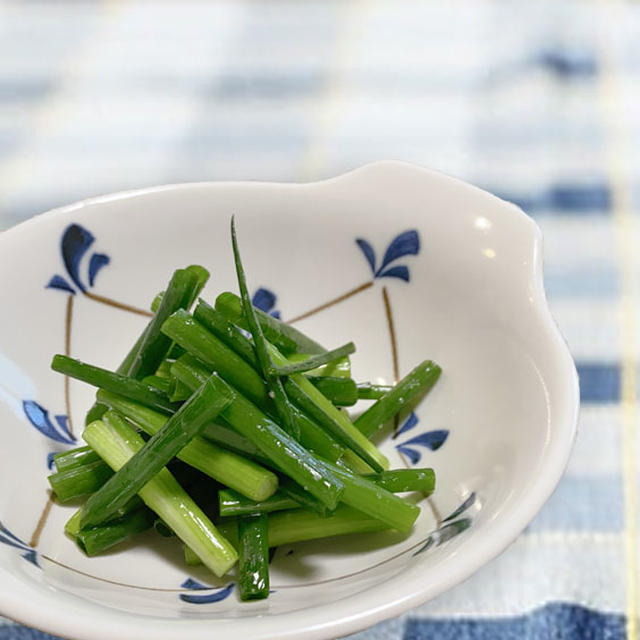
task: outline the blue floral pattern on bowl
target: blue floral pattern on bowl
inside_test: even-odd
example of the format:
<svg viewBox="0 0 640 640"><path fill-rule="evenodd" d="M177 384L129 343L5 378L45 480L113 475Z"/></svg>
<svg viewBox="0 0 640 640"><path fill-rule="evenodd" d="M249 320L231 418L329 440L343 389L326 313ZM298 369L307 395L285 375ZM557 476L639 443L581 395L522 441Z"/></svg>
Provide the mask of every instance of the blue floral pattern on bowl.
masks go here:
<svg viewBox="0 0 640 640"><path fill-rule="evenodd" d="M369 264L374 279L389 277L398 278L406 282L410 282L410 274L407 265L395 265L387 268L391 263L405 256L416 255L420 252L420 239L417 230L408 230L396 236L389 244L384 254L381 264L377 267L377 263L376 254L371 244L366 240L362 238L356 239L356 243L360 248Z"/></svg>
<svg viewBox="0 0 640 640"><path fill-rule="evenodd" d="M189 593L180 593L179 598L184 602L192 604L210 604L220 602L224 600L230 596L234 589L234 582L220 588L211 587L203 584L192 578L187 578L181 585L182 588L189 591ZM205 591L208 593L196 593Z"/></svg>
<svg viewBox="0 0 640 640"><path fill-rule="evenodd" d="M39 568L37 551L14 534L0 521L0 542L21 552L21 557Z"/></svg>

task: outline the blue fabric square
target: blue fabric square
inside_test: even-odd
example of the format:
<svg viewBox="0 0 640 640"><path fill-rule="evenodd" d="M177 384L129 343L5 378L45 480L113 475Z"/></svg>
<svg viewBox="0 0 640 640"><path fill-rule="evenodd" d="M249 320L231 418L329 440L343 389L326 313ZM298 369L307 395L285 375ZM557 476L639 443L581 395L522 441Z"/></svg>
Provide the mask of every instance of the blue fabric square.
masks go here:
<svg viewBox="0 0 640 640"><path fill-rule="evenodd" d="M402 640L624 640L626 636L624 616L616 614L607 614L570 603L552 603L523 616L496 618L454 619L436 619L430 620L408 619Z"/></svg>

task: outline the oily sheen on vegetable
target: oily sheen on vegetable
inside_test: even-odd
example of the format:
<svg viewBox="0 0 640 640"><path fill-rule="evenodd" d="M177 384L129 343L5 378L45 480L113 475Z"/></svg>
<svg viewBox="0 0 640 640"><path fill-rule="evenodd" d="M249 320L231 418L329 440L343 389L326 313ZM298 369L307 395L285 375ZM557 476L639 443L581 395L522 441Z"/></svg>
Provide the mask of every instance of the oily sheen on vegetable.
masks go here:
<svg viewBox="0 0 640 640"><path fill-rule="evenodd" d="M221 292L212 303L199 297L210 275L198 264L177 270L152 304L153 316L115 372L62 355L54 355L52 369L98 388L95 403L87 412L84 446L55 455L56 470L48 479L58 501L85 500L64 527L85 554L94 557L148 529L184 544L185 565L203 564L218 577L234 572L241 600L263 599L269 596L269 548L282 544L346 534L364 535L389 528L409 533L420 512L419 501L436 489L433 469L388 469L389 462L370 438L392 419L416 405L438 380L442 369L429 359L417 364L407 376L391 387L352 379L350 359L357 349L353 342L327 349L307 335L252 306L233 218L231 236L239 293ZM344 408L355 406L355 418Z"/></svg>

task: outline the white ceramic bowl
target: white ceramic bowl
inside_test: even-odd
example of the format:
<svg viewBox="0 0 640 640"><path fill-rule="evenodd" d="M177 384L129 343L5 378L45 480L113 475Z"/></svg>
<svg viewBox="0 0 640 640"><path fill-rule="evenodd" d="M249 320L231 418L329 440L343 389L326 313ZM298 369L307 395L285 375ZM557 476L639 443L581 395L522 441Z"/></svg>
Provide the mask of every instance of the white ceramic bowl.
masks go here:
<svg viewBox="0 0 640 640"><path fill-rule="evenodd" d="M154 639L158 640L328 638L349 634L422 603L459 582L503 550L531 520L557 484L565 466L575 434L578 403L577 377L568 350L550 315L543 290L541 235L536 225L515 206L458 180L401 163L377 163L328 181L311 184L213 183L178 185L96 198L52 211L0 235L0 434L3 442L0 481L0 614L73 640ZM355 339L359 349L353 360L356 378L392 383L394 367L389 317L393 323L400 376L421 360L430 357L443 365L442 379L394 438L381 445L395 467L416 464L435 467L439 484L408 539L392 533L337 538L278 549L272 568L272 595L267 601L240 604L233 586L182 564L179 544L153 536L103 557L87 560L61 532L73 508L50 503L46 479L49 456L80 439L82 418L92 398L91 389L48 371L52 353L67 351L90 362L114 369L146 321L126 306L146 309L174 268L197 262L209 267L213 275L206 295L235 286L228 232L230 214L237 214L241 246L250 282L262 306L288 319L345 297L299 322L298 326L329 346Z"/></svg>

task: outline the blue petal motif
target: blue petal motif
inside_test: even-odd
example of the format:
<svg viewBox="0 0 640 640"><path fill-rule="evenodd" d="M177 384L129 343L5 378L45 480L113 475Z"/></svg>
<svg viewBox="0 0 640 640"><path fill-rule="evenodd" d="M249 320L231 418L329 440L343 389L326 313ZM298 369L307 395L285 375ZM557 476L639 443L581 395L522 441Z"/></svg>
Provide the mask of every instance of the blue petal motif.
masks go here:
<svg viewBox="0 0 640 640"><path fill-rule="evenodd" d="M61 275L54 275L45 288L51 288L60 290L68 292L75 295L76 292Z"/></svg>
<svg viewBox="0 0 640 640"><path fill-rule="evenodd" d="M82 292L87 291L79 276L79 269L80 261L94 241L94 236L88 231L79 225L73 223L65 231L62 237L61 246L61 250L64 264L69 276L75 284Z"/></svg>
<svg viewBox="0 0 640 640"><path fill-rule="evenodd" d="M34 566L39 567L39 565L37 557L37 553L33 548L22 555L22 558L33 564Z"/></svg>
<svg viewBox="0 0 640 640"><path fill-rule="evenodd" d="M403 443L402 446L413 445L423 446L433 451L438 450L444 443L448 437L449 433L449 430L433 430L419 435Z"/></svg>
<svg viewBox="0 0 640 640"><path fill-rule="evenodd" d="M417 255L420 250L420 240L417 230L409 230L400 234L393 239L386 251L381 265L376 276L389 264L399 258L408 255Z"/></svg>
<svg viewBox="0 0 640 640"><path fill-rule="evenodd" d="M26 400L22 402L24 412L30 423L44 435L55 441L67 444L73 444L76 440L68 436L68 430L66 435L60 434L54 427L49 417L48 411L34 401L30 400Z"/></svg>
<svg viewBox="0 0 640 640"><path fill-rule="evenodd" d="M219 602L227 598L232 592L234 587L234 583L231 583L225 587L208 594L197 595L195 594L179 594L179 597L182 601L193 604L207 604ZM201 590L203 587L196 587L195 590Z"/></svg>
<svg viewBox="0 0 640 640"><path fill-rule="evenodd" d="M47 468L52 471L55 464L54 458L55 456L58 452L54 452L47 453Z"/></svg>
<svg viewBox="0 0 640 640"><path fill-rule="evenodd" d="M94 285L95 279L99 271L105 266L109 264L110 260L108 256L104 254L94 253L91 257L89 265L88 275L89 279L89 286L93 287Z"/></svg>
<svg viewBox="0 0 640 640"><path fill-rule="evenodd" d="M259 288L252 297L252 304L257 308L267 313L269 313L275 306L277 299L276 295L270 290L263 288Z"/></svg>
<svg viewBox="0 0 640 640"><path fill-rule="evenodd" d="M363 253L369 264L372 272L375 276L376 268L376 257L375 252L371 245L364 239L359 238L355 240L357 244Z"/></svg>
<svg viewBox="0 0 640 640"><path fill-rule="evenodd" d="M415 445L435 451L443 445L449 435L449 431L445 430L433 430L419 435L401 444L396 446L396 449L410 460L413 465L417 464L421 458L421 452L407 445ZM399 434L414 427L418 420L413 411L399 432Z"/></svg>
<svg viewBox="0 0 640 640"><path fill-rule="evenodd" d="M192 590L209 590L214 587L201 583L190 577L189 577L180 585L182 588Z"/></svg>
<svg viewBox="0 0 640 640"><path fill-rule="evenodd" d="M26 547L21 543L16 543L16 542L1 535L0 536L0 543L3 543L7 545L21 550L24 551Z"/></svg>
<svg viewBox="0 0 640 640"><path fill-rule="evenodd" d="M24 552L22 556L23 558L38 567L37 552L13 534L0 522L0 542Z"/></svg>
<svg viewBox="0 0 640 640"><path fill-rule="evenodd" d="M70 432L68 424L68 416L64 415L55 415L54 418L59 427L59 430L69 438L71 442L75 442L76 440Z"/></svg>
<svg viewBox="0 0 640 640"><path fill-rule="evenodd" d="M474 490L465 500L455 511L445 518L444 518L443 522L447 522L455 519L474 504L476 499L476 493Z"/></svg>
<svg viewBox="0 0 640 640"><path fill-rule="evenodd" d="M433 547L438 546L450 540L461 533L466 530L471 526L472 522L471 518L464 518L448 524L433 532L425 542L425 544L413 554L415 556Z"/></svg>
<svg viewBox="0 0 640 640"><path fill-rule="evenodd" d="M403 265L398 265L392 267L381 273L378 272L376 275L377 278L388 277L393 277L401 279L406 282L410 282L410 276L409 271L407 267Z"/></svg>
<svg viewBox="0 0 640 640"><path fill-rule="evenodd" d="M24 543L16 536L7 529L1 521L0 523L0 533L7 537L12 539L22 545L23 547L28 548L26 544Z"/></svg>
<svg viewBox="0 0 640 640"><path fill-rule="evenodd" d="M414 428L418 424L419 420L415 412L411 412L411 413L396 434L396 437Z"/></svg>
<svg viewBox="0 0 640 640"><path fill-rule="evenodd" d="M399 445L395 447L399 452L403 454L410 459L411 463L415 465L420 461L421 457L421 453L414 449L402 446L403 445Z"/></svg>

